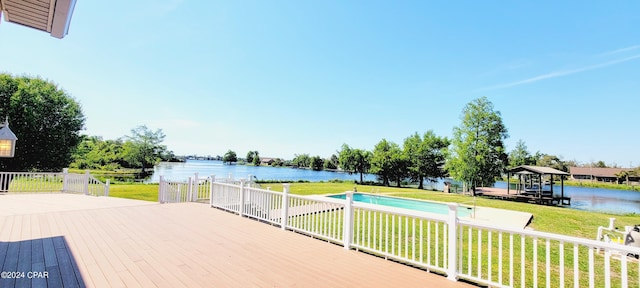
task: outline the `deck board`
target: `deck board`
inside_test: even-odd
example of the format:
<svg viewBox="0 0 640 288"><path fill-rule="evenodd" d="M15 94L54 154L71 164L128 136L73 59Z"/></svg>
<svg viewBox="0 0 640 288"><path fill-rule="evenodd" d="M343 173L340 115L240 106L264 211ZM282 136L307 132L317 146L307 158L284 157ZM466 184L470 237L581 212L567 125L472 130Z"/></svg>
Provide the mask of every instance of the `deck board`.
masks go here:
<svg viewBox="0 0 640 288"><path fill-rule="evenodd" d="M42 266L50 274L49 287L58 287L62 281L66 287L215 287L295 286L352 287L358 286L397 287L470 287L466 283L452 282L441 276L352 250L345 250L340 246L287 231L197 203L161 204L139 201L77 195L49 194L45 195L0 195L0 243L0 261L15 270L23 255L17 247L28 244L30 253L26 256L32 270ZM5 281L0 286L17 287L14 282ZM43 286L41 281L30 280L32 286ZM30 207L28 203L37 203L38 208ZM3 210L5 205L12 205L12 209Z"/></svg>

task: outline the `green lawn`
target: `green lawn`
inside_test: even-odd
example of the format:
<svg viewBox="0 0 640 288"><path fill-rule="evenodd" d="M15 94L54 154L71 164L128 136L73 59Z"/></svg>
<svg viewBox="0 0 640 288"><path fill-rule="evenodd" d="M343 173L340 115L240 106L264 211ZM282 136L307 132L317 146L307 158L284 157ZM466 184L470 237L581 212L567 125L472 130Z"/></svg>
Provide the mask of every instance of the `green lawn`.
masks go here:
<svg viewBox="0 0 640 288"><path fill-rule="evenodd" d="M109 194L111 197L115 197L133 199L149 201L157 202L158 198L159 184L110 184Z"/></svg>

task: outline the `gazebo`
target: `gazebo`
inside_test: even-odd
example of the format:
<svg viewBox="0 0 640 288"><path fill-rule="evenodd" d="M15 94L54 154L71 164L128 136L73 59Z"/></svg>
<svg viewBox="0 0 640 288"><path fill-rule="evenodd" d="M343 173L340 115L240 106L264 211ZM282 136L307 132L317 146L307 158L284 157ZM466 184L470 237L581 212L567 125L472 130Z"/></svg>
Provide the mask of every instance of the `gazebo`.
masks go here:
<svg viewBox="0 0 640 288"><path fill-rule="evenodd" d="M508 179L510 179L512 174L518 175L519 181L519 187L522 187L522 175L531 175L529 182L536 178L538 182L537 197L542 198L543 187L542 182L543 184L542 177L545 175L550 175L550 190L552 199L553 197L553 176L556 175L565 176L569 176L569 173L552 168L548 167L522 165L507 170ZM561 182L561 192L560 203L563 203L565 198L564 195L564 178L560 176ZM509 182L507 185L507 194L509 194L510 188Z"/></svg>

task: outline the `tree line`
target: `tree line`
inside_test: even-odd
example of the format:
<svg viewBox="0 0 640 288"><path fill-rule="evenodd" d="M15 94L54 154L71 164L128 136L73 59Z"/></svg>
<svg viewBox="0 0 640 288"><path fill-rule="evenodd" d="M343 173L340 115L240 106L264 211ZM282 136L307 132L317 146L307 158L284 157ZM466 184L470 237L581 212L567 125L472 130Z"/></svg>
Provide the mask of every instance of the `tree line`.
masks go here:
<svg viewBox="0 0 640 288"><path fill-rule="evenodd" d="M283 163L290 166L317 170L328 169L333 170L337 169L360 175L360 183L363 183L364 174L375 174L380 183L386 186L393 184L399 187L404 182L417 183L421 189L425 181L436 181L447 176L461 182L473 192L476 187L491 186L510 167L522 165L533 165L550 167L566 172L570 166L577 166L575 161L563 161L559 157L538 152L531 154L523 141L519 140L511 152L507 153L504 142L508 137L508 131L502 120L501 114L485 96L473 100L464 107L460 116L461 124L453 128L453 137L450 139L436 135L431 129L420 136L417 132L404 139L402 145L383 139L376 144L372 150L354 148L345 143L337 153L327 158L306 154L296 155L292 161ZM230 160L227 156L235 153L231 150L225 155L225 159Z"/></svg>
<svg viewBox="0 0 640 288"><path fill-rule="evenodd" d="M104 140L100 137L96 136L83 136L82 140L72 154L71 168L86 169L109 170L115 170L123 168L140 169L142 174L145 174L147 169L152 167L161 161L177 161L173 152L169 150L161 143L164 141L165 135L161 129L153 130L144 125L131 129L131 134L114 140Z"/></svg>

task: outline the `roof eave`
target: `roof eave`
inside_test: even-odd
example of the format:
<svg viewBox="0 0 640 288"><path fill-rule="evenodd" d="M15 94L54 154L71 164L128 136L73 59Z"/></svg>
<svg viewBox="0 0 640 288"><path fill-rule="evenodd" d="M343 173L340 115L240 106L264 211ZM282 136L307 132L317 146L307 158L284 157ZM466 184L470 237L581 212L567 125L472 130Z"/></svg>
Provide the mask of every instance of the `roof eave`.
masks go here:
<svg viewBox="0 0 640 288"><path fill-rule="evenodd" d="M55 9L51 26L51 36L61 39L68 34L69 27L75 6L77 0L57 0L54 10Z"/></svg>

